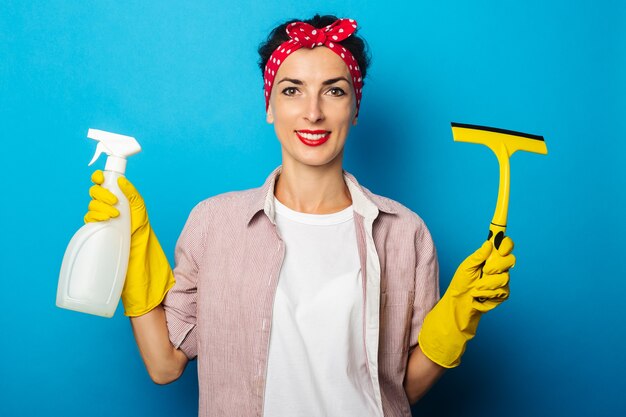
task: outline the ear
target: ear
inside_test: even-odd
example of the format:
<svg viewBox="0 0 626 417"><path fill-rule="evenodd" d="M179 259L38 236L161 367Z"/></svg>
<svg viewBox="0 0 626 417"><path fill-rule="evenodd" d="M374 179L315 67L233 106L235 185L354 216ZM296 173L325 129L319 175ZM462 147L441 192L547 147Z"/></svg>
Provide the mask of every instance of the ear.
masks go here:
<svg viewBox="0 0 626 417"><path fill-rule="evenodd" d="M268 105L268 107L266 115L266 119L267 123L272 124L273 124L274 120L271 108L271 105Z"/></svg>
<svg viewBox="0 0 626 417"><path fill-rule="evenodd" d="M352 123L353 125L357 125L358 117L355 117Z"/></svg>

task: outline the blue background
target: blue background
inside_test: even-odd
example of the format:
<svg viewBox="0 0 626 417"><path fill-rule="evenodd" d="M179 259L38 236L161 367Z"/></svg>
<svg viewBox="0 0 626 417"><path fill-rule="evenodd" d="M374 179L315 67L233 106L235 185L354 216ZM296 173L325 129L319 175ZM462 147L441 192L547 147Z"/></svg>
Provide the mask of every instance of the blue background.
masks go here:
<svg viewBox="0 0 626 417"><path fill-rule="evenodd" d="M3 1L0 10L0 152L3 169L0 206L3 312L0 316L0 416L110 416L197 415L197 362L191 362L180 381L159 387L149 380L121 305L110 320L55 308L58 273L66 245L83 222L92 170L104 167L104 157L93 167L87 167L96 145L85 137L89 127L135 136L144 150L130 160L127 174L145 196L153 225L171 262L175 243L191 208L202 199L226 191L257 187L280 162L280 148L271 125L265 123L261 73L255 48L275 25L291 17L307 18L318 12L356 18L374 56L365 86L359 124L350 132L344 166L372 191L396 199L421 215L431 230L440 255L442 292L460 261L482 243L493 212L497 191L497 161L487 147L453 142L449 122L480 124L544 135L550 153L546 156L520 152L512 157L512 184L508 234L515 239L518 263L512 273L510 300L484 318L458 369L449 371L413 410L414 416L626 416L624 370L626 269L621 244L624 235L626 123L626 7L622 1L502 1L375 2L346 0L339 2L277 2L159 1L141 2Z"/></svg>

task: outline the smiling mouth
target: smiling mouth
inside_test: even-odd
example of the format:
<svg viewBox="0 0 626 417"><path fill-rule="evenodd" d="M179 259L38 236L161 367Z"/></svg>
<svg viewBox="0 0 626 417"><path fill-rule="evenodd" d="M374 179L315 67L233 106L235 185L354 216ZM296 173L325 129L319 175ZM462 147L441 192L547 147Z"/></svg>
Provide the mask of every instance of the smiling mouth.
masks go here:
<svg viewBox="0 0 626 417"><path fill-rule="evenodd" d="M305 144L309 146L318 146L324 143L329 139L331 131L319 130L312 131L310 130L297 130L295 132L299 139Z"/></svg>

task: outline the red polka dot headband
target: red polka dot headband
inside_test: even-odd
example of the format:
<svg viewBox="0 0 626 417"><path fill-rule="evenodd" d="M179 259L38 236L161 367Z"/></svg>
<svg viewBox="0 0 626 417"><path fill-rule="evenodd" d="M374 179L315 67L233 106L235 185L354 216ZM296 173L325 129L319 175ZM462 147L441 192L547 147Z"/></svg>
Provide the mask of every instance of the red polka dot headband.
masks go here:
<svg viewBox="0 0 626 417"><path fill-rule="evenodd" d="M324 45L341 57L346 64L350 72L356 99L357 116L359 110L363 83L359 66L356 60L350 51L337 43L347 38L354 33L357 27L356 21L352 19L339 19L322 29L317 29L311 25L303 22L293 22L286 27L286 31L290 39L277 47L268 60L264 71L266 111L269 105L269 100L274 79L280 65L289 55L302 47L311 48Z"/></svg>

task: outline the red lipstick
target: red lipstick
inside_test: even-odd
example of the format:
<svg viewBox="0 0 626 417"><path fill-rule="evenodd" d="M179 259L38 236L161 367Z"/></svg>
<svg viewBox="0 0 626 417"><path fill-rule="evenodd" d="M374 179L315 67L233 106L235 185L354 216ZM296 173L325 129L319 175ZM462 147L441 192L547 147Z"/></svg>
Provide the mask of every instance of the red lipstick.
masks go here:
<svg viewBox="0 0 626 417"><path fill-rule="evenodd" d="M331 131L321 130L306 130L304 129L302 130L295 131L299 139L305 144L309 146L318 146L324 143L329 139Z"/></svg>

